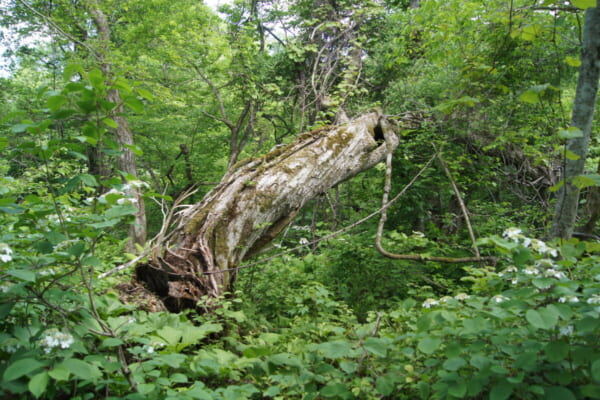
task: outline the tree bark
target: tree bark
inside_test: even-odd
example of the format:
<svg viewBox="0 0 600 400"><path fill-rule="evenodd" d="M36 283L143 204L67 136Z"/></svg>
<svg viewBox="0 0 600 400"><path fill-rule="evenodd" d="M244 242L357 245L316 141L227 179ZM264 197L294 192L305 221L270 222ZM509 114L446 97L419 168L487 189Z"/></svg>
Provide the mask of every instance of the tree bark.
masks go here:
<svg viewBox="0 0 600 400"><path fill-rule="evenodd" d="M288 225L307 201L382 161L386 155L385 135L394 149L399 141L393 124L377 110L340 126L329 126L301 135L292 144L272 151L264 156L239 162L201 202L190 206L180 214L170 242L164 244L164 249L147 264L136 267L136 279L161 298L168 309L174 311L195 307L203 296L218 297L231 289L236 276L236 268L245 260L253 256Z"/></svg>
<svg viewBox="0 0 600 400"><path fill-rule="evenodd" d="M123 102L120 94L117 89L111 89L107 94L107 100L115 104L115 108L110 113L110 117L117 123L117 127L114 132L116 140L120 147L120 154L117 158L117 166L120 170L137 178L137 171L135 155L129 146L134 145L133 135L129 127L127 119L123 116ZM99 6L97 2L90 0L88 4L90 14L98 32L98 37L100 44L99 48L96 53L98 58L101 62L100 67L107 80L111 78L111 64L108 60L109 48L111 37L111 32L109 22L106 16ZM135 199L135 204L138 210L135 214L134 223L130 225L129 232L129 242L127 243L126 250L132 253L136 252L135 244L143 245L146 241L147 229L145 208L141 186L132 186L126 191L127 197Z"/></svg>
<svg viewBox="0 0 600 400"><path fill-rule="evenodd" d="M588 8L585 15L585 23L581 63L572 117L571 126L579 129L582 133L581 137L569 139L567 143L567 149L579 157L575 160L570 157L566 158L563 177L565 182L558 192L558 197L551 232L552 237L567 239L571 237L576 219L579 201L580 189L572 183L574 178L583 174L590 141L592 124L600 74L600 0L597 0L597 6L593 8Z"/></svg>

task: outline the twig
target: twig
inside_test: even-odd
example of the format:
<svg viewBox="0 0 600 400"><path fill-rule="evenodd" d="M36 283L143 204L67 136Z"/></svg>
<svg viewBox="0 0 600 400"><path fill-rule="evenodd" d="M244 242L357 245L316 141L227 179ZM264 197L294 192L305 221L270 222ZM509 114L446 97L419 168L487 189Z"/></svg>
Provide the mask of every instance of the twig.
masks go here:
<svg viewBox="0 0 600 400"><path fill-rule="evenodd" d="M492 261L497 259L494 257L482 257L478 255L475 257L461 257L457 258L453 257L426 256L419 254L398 254L389 252L382 247L382 238L384 225L387 218L387 207L383 208L378 226L376 237L376 247L379 252L388 258L402 260L410 260L423 262L428 261L448 263L464 263L469 262ZM386 177L384 187L384 192L382 200L382 204L389 204L387 200L391 186L392 151L389 140L385 140L388 144L388 151L386 159ZM411 181L394 199L395 200L411 186L421 174L424 170L423 168ZM424 168L428 167L433 159L439 158L439 151L436 150L430 161Z"/></svg>
<svg viewBox="0 0 600 400"><path fill-rule="evenodd" d="M455 181L452 176L449 170L440 153L438 152L438 159L443 168L445 173L449 180L455 193L460 205L463 215L473 246L476 257L480 257L480 253L478 248L470 220L468 211L457 186Z"/></svg>

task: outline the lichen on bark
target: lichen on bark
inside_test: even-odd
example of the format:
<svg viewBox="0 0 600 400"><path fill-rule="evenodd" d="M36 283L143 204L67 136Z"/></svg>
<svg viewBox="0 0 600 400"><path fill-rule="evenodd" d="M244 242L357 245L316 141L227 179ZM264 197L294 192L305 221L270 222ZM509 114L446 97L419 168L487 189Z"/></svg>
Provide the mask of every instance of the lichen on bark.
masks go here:
<svg viewBox="0 0 600 400"><path fill-rule="evenodd" d="M378 136L384 133L394 148L398 145L394 124L385 118L379 110L362 116L343 125L324 127L301 135L291 144L254 159L241 162L224 176L220 184L210 191L201 202L190 206L180 215L170 242L165 244L164 251L148 263L137 267L137 278L150 290L161 296L168 309L175 311L194 306L202 296L216 297L231 289L239 263L255 254L278 235L294 218L297 213L310 199L382 161L386 154L386 146Z"/></svg>

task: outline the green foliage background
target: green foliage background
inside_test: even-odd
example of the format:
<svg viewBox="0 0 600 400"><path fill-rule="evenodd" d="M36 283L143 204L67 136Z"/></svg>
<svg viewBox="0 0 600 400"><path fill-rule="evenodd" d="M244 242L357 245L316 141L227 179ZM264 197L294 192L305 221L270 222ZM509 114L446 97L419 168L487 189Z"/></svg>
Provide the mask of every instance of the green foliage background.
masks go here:
<svg viewBox="0 0 600 400"><path fill-rule="evenodd" d="M597 241L548 241L547 234L558 170L561 164L577 74L583 9L596 5L589 1L558 2L423 0L414 8L408 1L318 2L235 1L216 12L195 0L4 2L0 22L10 67L0 81L0 397L10 399L393 399L514 398L575 399L600 398L600 248ZM136 257L123 251L137 204L125 194L131 185L143 185L151 235L161 230L165 208L194 183L199 190L185 201L196 202L225 174L230 158L232 128L225 121L240 127L240 158L255 156L294 139L301 131L332 122L340 106L352 117L377 106L400 122L402 142L393 159L392 192L399 192L439 148L468 208L478 243L471 243L455 192L441 166L434 163L389 212L383 244L396 253L456 257L471 256L475 245L495 262L457 264L388 260L374 249L376 224L372 219L339 236L317 241L379 208L385 172L380 165L312 200L292 224L260 257L286 254L240 270L235 293L202 302L206 313L143 312L144 299L127 303L118 289L132 278L130 268L99 280L99 275ZM110 90L120 90L126 117L134 134L139 179L123 173L114 166L122 150L114 134L117 124L111 115L120 105L105 100ZM102 44L90 24L90 6L104 10L111 26L111 40L104 61L110 64L112 77L104 74L96 56ZM354 77L351 49L360 49L362 68L351 86L346 77ZM599 161L596 137L590 147L589 170ZM587 192L581 203L581 223L589 217ZM330 96L334 109L319 107L322 91ZM104 161L105 175L93 170L98 156ZM50 41L20 41L50 32Z"/></svg>

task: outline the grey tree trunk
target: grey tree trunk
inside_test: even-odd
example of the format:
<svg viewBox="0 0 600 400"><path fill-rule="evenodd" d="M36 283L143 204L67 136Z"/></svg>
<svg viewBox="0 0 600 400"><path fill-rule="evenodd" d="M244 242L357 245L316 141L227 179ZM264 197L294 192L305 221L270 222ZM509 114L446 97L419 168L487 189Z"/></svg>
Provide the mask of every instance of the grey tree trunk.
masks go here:
<svg viewBox="0 0 600 400"><path fill-rule="evenodd" d="M582 133L581 137L569 139L567 143L567 149L578 156L578 160L572 160L570 156L565 161L563 177L565 182L558 192L558 196L551 231L551 236L566 239L571 238L576 219L580 193L580 189L573 184L573 178L583 174L590 141L592 124L600 74L600 0L597 0L597 7L586 9L583 45L581 56L581 63L572 117L571 126L579 129Z"/></svg>
<svg viewBox="0 0 600 400"><path fill-rule="evenodd" d="M137 177L136 159L132 150L128 146L134 145L133 135L126 119L123 115L123 102L120 94L117 89L111 89L107 95L107 100L117 105L111 112L111 117L118 125L115 131L115 139L119 144L121 152L117 159L117 166L120 170L133 176ZM111 32L109 22L107 17L101 9L96 1L90 0L88 4L88 8L95 26L98 32L99 45L96 56L101 60L101 69L107 79L111 78L111 65L108 59L110 48ZM129 233L129 239L126 250L132 253L136 252L135 244L143 245L146 241L147 229L145 207L141 187L132 186L127 191L128 197L136 199L136 206L138 210L135 214L134 223L130 226Z"/></svg>
<svg viewBox="0 0 600 400"><path fill-rule="evenodd" d="M301 135L292 144L272 151L264 156L239 162L201 202L190 206L180 215L171 240L151 262L136 267L136 277L146 288L159 296L169 310L176 311L186 308L194 308L203 296L216 297L231 289L236 276L236 269L242 261L254 255L288 225L308 200L386 159L385 135L394 148L399 144L394 127L380 112L372 112L340 126L329 126Z"/></svg>

